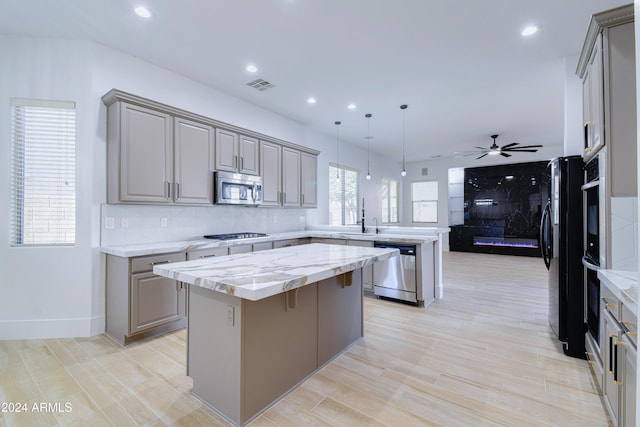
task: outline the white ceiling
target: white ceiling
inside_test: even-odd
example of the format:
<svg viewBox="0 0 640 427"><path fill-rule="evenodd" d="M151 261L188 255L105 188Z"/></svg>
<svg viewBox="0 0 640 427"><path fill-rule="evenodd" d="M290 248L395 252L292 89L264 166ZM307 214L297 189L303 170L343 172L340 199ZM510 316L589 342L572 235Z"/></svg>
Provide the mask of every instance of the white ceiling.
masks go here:
<svg viewBox="0 0 640 427"><path fill-rule="evenodd" d="M93 40L151 62L298 121L335 138L334 120L341 120L340 138L366 147L367 123L364 113L371 113L371 149L399 162L402 158L402 104L410 105L405 112L407 162L491 145L490 134L499 133L498 145L516 142L523 144L563 145L564 58L579 54L591 14L630 2L630 0L215 0L4 0L0 1L0 33ZM132 14L132 7L145 3L155 16L147 22ZM262 93L245 84L258 77L275 85ZM533 23L542 27L536 35L525 39L519 34L525 25ZM244 70L248 63L256 64L260 70L253 75ZM310 95L319 100L314 106L305 102ZM345 106L353 101L358 108L350 112Z"/></svg>

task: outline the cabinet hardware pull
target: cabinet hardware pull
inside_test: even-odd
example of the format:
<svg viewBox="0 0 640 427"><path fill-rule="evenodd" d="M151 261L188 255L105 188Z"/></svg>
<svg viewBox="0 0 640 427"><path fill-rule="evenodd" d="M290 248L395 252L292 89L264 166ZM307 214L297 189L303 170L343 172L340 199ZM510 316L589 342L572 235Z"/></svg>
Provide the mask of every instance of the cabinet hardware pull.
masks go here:
<svg viewBox="0 0 640 427"><path fill-rule="evenodd" d="M615 342L614 351L614 383L618 384L618 341Z"/></svg>
<svg viewBox="0 0 640 427"><path fill-rule="evenodd" d="M592 147L587 147L583 150L586 152L590 152L592 151Z"/></svg>
<svg viewBox="0 0 640 427"><path fill-rule="evenodd" d="M171 261L167 260L162 261L150 262L149 264L152 266L156 265L161 264L169 263Z"/></svg>
<svg viewBox="0 0 640 427"><path fill-rule="evenodd" d="M175 183L176 187L176 195L175 193L176 199L178 199L180 198L180 185L179 183Z"/></svg>
<svg viewBox="0 0 640 427"><path fill-rule="evenodd" d="M607 303L606 306L608 308L612 308L616 307L617 304L611 303Z"/></svg>
<svg viewBox="0 0 640 427"><path fill-rule="evenodd" d="M243 159L244 159L241 155L240 160L240 170L243 171L244 169L244 164Z"/></svg>
<svg viewBox="0 0 640 427"><path fill-rule="evenodd" d="M612 333L609 338L609 353L608 351L609 357L609 373L614 374L613 367L613 362L612 358L613 354L613 337L617 337L617 335L613 335Z"/></svg>
<svg viewBox="0 0 640 427"><path fill-rule="evenodd" d="M217 255L213 254L208 254L210 255L202 255L200 256L201 260L203 258L215 257Z"/></svg>
<svg viewBox="0 0 640 427"><path fill-rule="evenodd" d="M167 182L167 194L168 194L167 198L170 199L171 197L171 183L169 182Z"/></svg>
<svg viewBox="0 0 640 427"><path fill-rule="evenodd" d="M634 337L637 337L638 335L638 333L637 332L633 332L629 331L631 332L627 332L627 335Z"/></svg>
<svg viewBox="0 0 640 427"><path fill-rule="evenodd" d="M237 169L238 167L238 156L236 155L234 155L234 168Z"/></svg>
<svg viewBox="0 0 640 427"><path fill-rule="evenodd" d="M286 192L283 192L283 204L286 204Z"/></svg>
<svg viewBox="0 0 640 427"><path fill-rule="evenodd" d="M584 127L586 127L592 125L593 123L592 121L588 121L584 123Z"/></svg>
<svg viewBox="0 0 640 427"><path fill-rule="evenodd" d="M302 205L304 205L304 195L303 193L301 199Z"/></svg>

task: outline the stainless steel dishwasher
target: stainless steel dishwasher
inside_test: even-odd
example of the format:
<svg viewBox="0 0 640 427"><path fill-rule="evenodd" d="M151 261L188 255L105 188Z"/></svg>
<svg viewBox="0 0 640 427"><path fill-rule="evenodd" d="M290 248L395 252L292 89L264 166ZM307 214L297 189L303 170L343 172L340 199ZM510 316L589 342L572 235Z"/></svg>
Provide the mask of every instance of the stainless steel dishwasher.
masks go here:
<svg viewBox="0 0 640 427"><path fill-rule="evenodd" d="M391 258L387 261L379 262L373 264L373 277L374 293L378 296L406 301L417 304L416 275L416 245L411 244L388 242L381 242L375 241L373 247L384 248L394 248L400 250L400 256Z"/></svg>

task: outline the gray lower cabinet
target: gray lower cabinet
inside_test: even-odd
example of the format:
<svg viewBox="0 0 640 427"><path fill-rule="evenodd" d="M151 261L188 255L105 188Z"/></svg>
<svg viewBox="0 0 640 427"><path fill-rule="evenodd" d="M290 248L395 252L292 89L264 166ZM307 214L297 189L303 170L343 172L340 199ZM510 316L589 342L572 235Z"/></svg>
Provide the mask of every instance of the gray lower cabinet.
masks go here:
<svg viewBox="0 0 640 427"><path fill-rule="evenodd" d="M186 257L184 253L168 254L142 257L126 258L107 255L106 320L106 333L123 345L136 340L157 335L186 326L186 293L184 285L180 282L152 274L154 264L185 261Z"/></svg>
<svg viewBox="0 0 640 427"><path fill-rule="evenodd" d="M605 403L614 425L618 427L627 427L636 426L637 347L637 316L605 286L601 288L603 304L601 312L604 342L601 343L602 357L604 368L604 377L602 385Z"/></svg>
<svg viewBox="0 0 640 427"><path fill-rule="evenodd" d="M208 258L216 256L224 256L229 255L228 247L218 247L214 248L210 248L191 250L187 253L187 261L194 260Z"/></svg>
<svg viewBox="0 0 640 427"><path fill-rule="evenodd" d="M290 239L275 241L273 243L273 247L274 249L284 247L288 247L306 244L311 243L311 238L298 238L296 239Z"/></svg>

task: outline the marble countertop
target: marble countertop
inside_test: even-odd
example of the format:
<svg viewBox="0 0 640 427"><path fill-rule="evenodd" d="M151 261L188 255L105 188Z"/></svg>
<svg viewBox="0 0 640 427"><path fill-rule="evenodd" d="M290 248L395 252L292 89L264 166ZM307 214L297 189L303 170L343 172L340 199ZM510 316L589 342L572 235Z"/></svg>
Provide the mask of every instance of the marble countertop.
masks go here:
<svg viewBox="0 0 640 427"><path fill-rule="evenodd" d="M201 238L190 240L129 245L111 246L103 246L100 250L104 253L121 257L132 257L168 253L220 247L225 247L257 243L308 237L329 238L352 240L359 240L423 244L438 240L438 235L428 231L423 234L417 234L419 230L389 229L380 234L372 232L364 234L347 229L334 231L320 230L309 230L271 234L265 237L239 239L233 240L214 240Z"/></svg>
<svg viewBox="0 0 640 427"><path fill-rule="evenodd" d="M154 266L153 273L215 291L250 300L259 300L367 266L375 262L382 261L399 255L398 249L388 249L314 243L309 244L220 257L216 257Z"/></svg>
<svg viewBox="0 0 640 427"><path fill-rule="evenodd" d="M640 276L638 272L625 271L619 270L605 270L603 269L598 271L598 277L603 285L604 283L619 300L637 315L638 305L638 301L640 297L640 293L639 282Z"/></svg>

